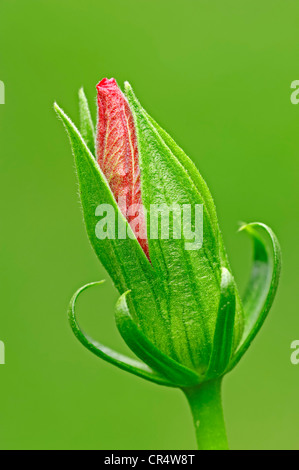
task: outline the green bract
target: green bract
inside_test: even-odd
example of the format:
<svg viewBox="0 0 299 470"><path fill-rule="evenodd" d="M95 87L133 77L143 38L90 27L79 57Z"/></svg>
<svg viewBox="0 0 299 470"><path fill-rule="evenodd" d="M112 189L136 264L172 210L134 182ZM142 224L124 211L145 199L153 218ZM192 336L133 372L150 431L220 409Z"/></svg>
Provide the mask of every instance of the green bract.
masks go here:
<svg viewBox="0 0 299 470"><path fill-rule="evenodd" d="M85 224L90 241L97 256L109 274L121 295L116 307L116 323L121 336L139 359L135 361L117 353L88 337L78 325L75 314L75 302L82 291L98 283L88 284L76 292L69 306L69 316L71 327L81 343L98 356L127 371L157 383L187 390L200 384L221 377L235 366L249 346L260 328L272 304L276 292L281 264L279 244L272 230L264 224L252 223L242 227L252 238L254 246L254 257L252 271L245 297L241 302L224 247L213 200L206 184L192 162L165 131L148 115L137 100L130 85L125 83L125 93L136 125L141 174L141 184L143 204L148 211L152 204L203 205L203 246L196 250L185 250L185 239L163 239L160 232L157 239L148 238L151 263L147 258L126 220L122 214L95 157L95 139L94 128L84 92L80 89L80 132L56 103L55 108L69 135L76 165ZM96 209L99 204L110 204L131 236L124 239L119 237L117 231L115 239L98 239L95 232L97 222Z"/></svg>

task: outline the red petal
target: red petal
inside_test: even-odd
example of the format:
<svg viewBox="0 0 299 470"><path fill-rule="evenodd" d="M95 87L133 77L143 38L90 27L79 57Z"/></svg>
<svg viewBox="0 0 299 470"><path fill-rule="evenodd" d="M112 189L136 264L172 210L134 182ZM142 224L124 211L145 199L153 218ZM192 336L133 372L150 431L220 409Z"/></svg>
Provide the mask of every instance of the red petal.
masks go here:
<svg viewBox="0 0 299 470"><path fill-rule="evenodd" d="M115 80L105 78L97 85L98 97L98 116L97 139L97 160L105 176L116 199L119 203L122 212L130 224L141 246L148 258L149 258L148 244L146 236L146 224L142 206L140 172L136 132L131 110L125 97L119 88ZM127 209L134 204L139 208L139 213L131 209L131 215L127 215ZM133 224L136 215L138 219L139 224Z"/></svg>

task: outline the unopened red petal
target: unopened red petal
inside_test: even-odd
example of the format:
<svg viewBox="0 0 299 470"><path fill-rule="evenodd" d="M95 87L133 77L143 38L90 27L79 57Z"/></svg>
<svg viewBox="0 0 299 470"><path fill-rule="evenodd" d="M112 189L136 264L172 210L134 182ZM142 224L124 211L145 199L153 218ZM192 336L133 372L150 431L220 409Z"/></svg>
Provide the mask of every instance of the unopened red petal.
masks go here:
<svg viewBox="0 0 299 470"><path fill-rule="evenodd" d="M98 97L98 115L97 138L97 160L123 213L130 224L140 244L149 259L148 243L146 236L145 218L142 205L140 171L137 141L136 131L131 110L125 97L116 83L115 79L109 79L105 78L97 85ZM136 216L139 223L136 226ZM135 207L135 213L131 208ZM133 211L136 215L132 216ZM129 207L131 210L128 214Z"/></svg>

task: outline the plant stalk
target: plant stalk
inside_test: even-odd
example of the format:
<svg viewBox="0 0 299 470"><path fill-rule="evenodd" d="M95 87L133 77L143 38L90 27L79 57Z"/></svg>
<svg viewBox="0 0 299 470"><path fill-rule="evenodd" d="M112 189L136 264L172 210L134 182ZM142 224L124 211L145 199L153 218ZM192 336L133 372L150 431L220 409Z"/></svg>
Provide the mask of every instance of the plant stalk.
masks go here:
<svg viewBox="0 0 299 470"><path fill-rule="evenodd" d="M195 428L198 447L199 450L228 450L228 444L222 407L221 392L221 386L222 378L217 378L194 387L188 388L183 390L188 400L193 417Z"/></svg>

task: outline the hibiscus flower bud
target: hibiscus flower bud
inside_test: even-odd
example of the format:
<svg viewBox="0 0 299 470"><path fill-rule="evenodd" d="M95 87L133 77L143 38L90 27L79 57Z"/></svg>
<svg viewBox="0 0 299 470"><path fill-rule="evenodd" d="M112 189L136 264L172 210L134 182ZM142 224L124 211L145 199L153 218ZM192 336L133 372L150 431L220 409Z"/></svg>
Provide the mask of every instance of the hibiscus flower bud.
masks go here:
<svg viewBox="0 0 299 470"><path fill-rule="evenodd" d="M183 388L192 403L194 388L204 383L216 383L213 393L218 393L218 380L235 366L249 346L260 328L274 299L280 271L280 253L277 239L269 227L259 223L246 225L242 229L252 237L254 245L254 259L252 273L246 294L242 303L227 257L218 223L215 206L207 185L192 162L168 134L147 113L136 98L130 85L126 82L124 94L113 79L104 79L97 85L98 99L98 120L96 136L84 91L80 91L81 127L80 131L56 104L55 108L69 134L74 154L85 223L90 241L99 259L108 272L121 295L116 308L116 324L123 338L141 362L135 361L120 355L88 337L80 328L76 320L74 307L78 295L93 283L83 287L73 296L69 311L71 325L78 339L95 354L119 367L156 383Z"/></svg>

